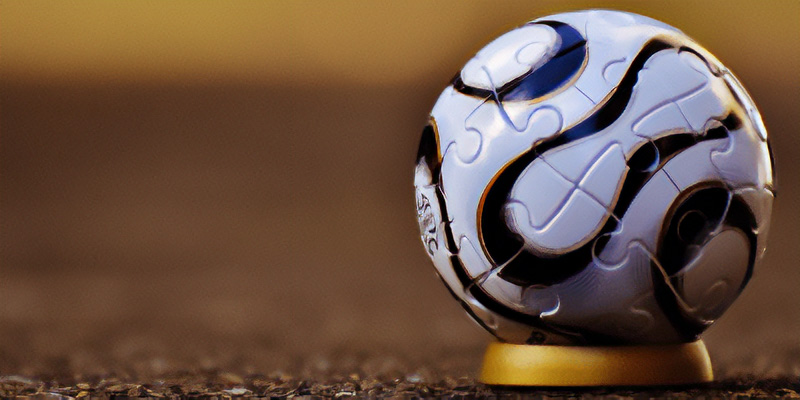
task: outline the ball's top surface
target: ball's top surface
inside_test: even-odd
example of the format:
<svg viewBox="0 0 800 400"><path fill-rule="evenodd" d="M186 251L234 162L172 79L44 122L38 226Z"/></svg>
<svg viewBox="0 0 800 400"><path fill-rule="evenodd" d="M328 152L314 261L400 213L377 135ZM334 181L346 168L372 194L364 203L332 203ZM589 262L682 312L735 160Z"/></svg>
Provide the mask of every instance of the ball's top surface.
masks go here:
<svg viewBox="0 0 800 400"><path fill-rule="evenodd" d="M422 136L415 172L416 202L422 241L441 278L474 319L502 340L520 343L650 343L691 341L719 317L740 293L763 252L773 197L773 172L766 131L756 107L736 78L710 53L676 29L647 17L622 12L593 10L554 15L534 20L495 39L469 60L436 102Z"/></svg>

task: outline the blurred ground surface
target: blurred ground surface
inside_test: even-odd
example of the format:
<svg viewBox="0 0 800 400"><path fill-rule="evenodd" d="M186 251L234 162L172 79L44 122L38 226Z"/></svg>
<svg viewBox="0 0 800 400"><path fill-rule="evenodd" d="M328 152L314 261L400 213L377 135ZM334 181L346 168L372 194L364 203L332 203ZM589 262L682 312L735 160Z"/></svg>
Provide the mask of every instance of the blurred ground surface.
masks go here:
<svg viewBox="0 0 800 400"><path fill-rule="evenodd" d="M256 12L224 17L214 26L215 10L190 15L174 33L168 19L148 19L144 8L110 18L101 10L86 18L69 10L11 13L4 2L0 83L0 372L0 395L27 388L61 388L72 396L92 387L103 393L168 393L176 385L214 392L243 386L254 393L307 393L314 384L331 384L338 391L384 387L391 393L405 389L470 393L480 357L489 335L470 322L436 277L418 241L413 202L412 165L421 128L440 90L479 44L517 22L558 10L560 3L519 2L500 7L475 5L450 12L447 5L408 4L409 11L365 7L362 14L324 8L310 15L327 24L324 29L286 30L280 38L299 41L273 48L242 41L263 25ZM760 108L772 139L778 174L778 193L767 255L744 294L705 336L718 377L732 390L746 393L752 383L774 395L781 388L796 391L800 365L800 267L800 134L800 52L796 1L771 4L712 2L659 2L579 3L586 7L623 7L675 23L710 49L741 78ZM260 52L279 51L292 62L272 66ZM148 20L141 32L121 16ZM304 10L269 18L290 21ZM231 33L193 36L197 30Z"/></svg>
<svg viewBox="0 0 800 400"><path fill-rule="evenodd" d="M267 385L284 385L268 377L293 377L286 385L300 385L297 380L325 377L350 381L353 373L398 390L398 382L420 375L430 384L465 377L465 386L471 383L488 335L469 321L438 281L417 241L410 173L419 128L436 93L416 87L358 88L304 88L266 87L13 85L2 86L2 228L0 232L3 266L0 294L0 372L63 386L111 379L115 383L167 382L170 377L189 376L190 381L221 372L238 378L266 376ZM797 135L772 129L781 182L770 246L764 265L733 309L705 335L720 379L744 377L775 378L800 374L800 349L797 339L797 213L796 169L783 167L798 156ZM786 126L798 118L790 112L798 102L774 101L755 93L771 126ZM754 91L781 90L767 85Z"/></svg>

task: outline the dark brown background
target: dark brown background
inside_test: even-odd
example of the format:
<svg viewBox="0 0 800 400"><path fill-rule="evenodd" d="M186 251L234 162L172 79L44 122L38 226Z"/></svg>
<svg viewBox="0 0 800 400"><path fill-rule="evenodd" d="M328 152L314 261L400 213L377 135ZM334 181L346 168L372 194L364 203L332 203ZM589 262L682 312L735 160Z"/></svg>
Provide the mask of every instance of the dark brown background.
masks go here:
<svg viewBox="0 0 800 400"><path fill-rule="evenodd" d="M788 0L765 3L701 2L578 2L565 7L553 2L376 5L363 3L202 4L104 3L69 4L2 2L0 14L0 375L55 376L59 374L141 376L166 374L183 369L222 368L244 373L314 373L306 367L347 370L368 361L381 371L421 370L448 375L472 374L489 335L470 322L439 282L418 241L413 205L412 160L426 114L450 77L478 47L510 27L548 13L586 7L620 8L645 14L677 26L706 46L740 77L759 106L770 133L777 163L779 189L767 256L740 300L705 336L720 376L800 374L799 203L800 50L799 2Z"/></svg>

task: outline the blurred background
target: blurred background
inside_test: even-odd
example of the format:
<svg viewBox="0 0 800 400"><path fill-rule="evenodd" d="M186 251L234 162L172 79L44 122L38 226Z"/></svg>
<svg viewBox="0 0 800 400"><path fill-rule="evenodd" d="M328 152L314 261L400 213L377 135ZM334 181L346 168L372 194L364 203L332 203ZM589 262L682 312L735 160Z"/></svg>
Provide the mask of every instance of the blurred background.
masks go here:
<svg viewBox="0 0 800 400"><path fill-rule="evenodd" d="M344 370L372 362L377 371L409 370L472 375L490 335L472 323L438 280L418 240L412 186L413 159L423 124L438 94L475 51L506 30L542 15L584 8L615 8L644 14L677 26L709 49L739 76L758 104L769 131L777 163L778 193L767 256L743 296L705 336L719 376L800 374L800 200L800 137L800 1L655 1L371 2L216 2L212 1L62 2L4 0L0 10L0 373L59 378L111 374L142 377L198 369L226 369L239 373L300 373L307 367Z"/></svg>

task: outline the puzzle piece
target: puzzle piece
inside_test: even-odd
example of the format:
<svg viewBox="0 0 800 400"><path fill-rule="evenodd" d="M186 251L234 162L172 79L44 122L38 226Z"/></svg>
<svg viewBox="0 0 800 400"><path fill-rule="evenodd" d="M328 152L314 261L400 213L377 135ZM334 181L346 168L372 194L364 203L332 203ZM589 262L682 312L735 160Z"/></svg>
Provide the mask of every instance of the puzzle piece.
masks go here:
<svg viewBox="0 0 800 400"><path fill-rule="evenodd" d="M602 68L602 72L601 74L606 83L611 84L615 84L621 80L623 76L627 66L628 57L621 57L623 58L614 59L606 63Z"/></svg>
<svg viewBox="0 0 800 400"><path fill-rule="evenodd" d="M417 215L421 234L421 238L426 248L427 252L432 256L438 248L438 243L436 239L437 224L433 215L430 201L426 195L417 191Z"/></svg>
<svg viewBox="0 0 800 400"><path fill-rule="evenodd" d="M438 226L441 222L440 206L437 195L439 189L438 185L433 184L434 180L433 173L430 169L430 165L421 157L418 161L415 171L414 181L417 217L421 239L429 255L433 256L438 249L439 245L439 240L437 236Z"/></svg>
<svg viewBox="0 0 800 400"><path fill-rule="evenodd" d="M629 315L621 315L611 319L619 321L611 325L618 327L617 336L633 336L639 338L649 334L655 328L656 322L654 315L654 310L657 310L658 305L656 300L652 293L646 293L631 303Z"/></svg>
<svg viewBox="0 0 800 400"><path fill-rule="evenodd" d="M444 155L449 146L455 143L462 143L464 149L460 151L462 159L473 160L476 156L483 139L474 135L480 135L480 132L465 132L465 120L483 104L486 99L463 95L457 92L450 86L443 91L430 114L436 121L438 136L439 153Z"/></svg>
<svg viewBox="0 0 800 400"><path fill-rule="evenodd" d="M557 172L541 158L533 161L525 170L514 186L508 200L509 206L514 205L524 208L527 218L518 218L521 225L526 224L538 231L542 230L549 222L553 220L557 213L565 204L577 185ZM510 220L508 221L512 227L517 226L515 221L516 215L513 211L514 207L510 207L507 215ZM531 190L537 188L547 188L547 190ZM527 205L536 205L528 209Z"/></svg>
<svg viewBox="0 0 800 400"><path fill-rule="evenodd" d="M493 269L493 267L478 250L469 239L468 237L462 236L456 241L459 244L458 253L470 278L476 279Z"/></svg>
<svg viewBox="0 0 800 400"><path fill-rule="evenodd" d="M464 132L455 139L456 147L459 158L463 163L471 163L476 160L481 151L483 143L483 137L478 129L468 127ZM466 119L469 120L475 118L490 118L494 114L488 111L489 107L481 105ZM482 104L493 104L492 100L487 100Z"/></svg>
<svg viewBox="0 0 800 400"><path fill-rule="evenodd" d="M490 311L481 303L474 298L467 290L464 290L462 299L465 306L469 308L476 318L477 322L493 332L497 332L501 324L500 322L501 318L497 314Z"/></svg>
<svg viewBox="0 0 800 400"><path fill-rule="evenodd" d="M702 252L675 275L671 277L686 308L685 312L702 324L710 324L723 313L739 294L743 285L746 281L750 253L750 244L748 238L739 230L728 229L715 234L703 247Z"/></svg>
<svg viewBox="0 0 800 400"><path fill-rule="evenodd" d="M554 133L564 125L562 113L559 109L551 106L544 105L540 107L530 107L530 105L522 102L506 102L498 110L502 112L501 117L505 118L516 131L522 133L526 132L535 126L544 131L549 131ZM473 122L470 127L474 129L481 129L478 125Z"/></svg>
<svg viewBox="0 0 800 400"><path fill-rule="evenodd" d="M527 341L531 334L531 327L508 318L490 310L485 304L475 298L472 291L474 286L480 286L484 293L491 293L506 306L521 311L528 311L521 298L522 289L503 280L497 276L498 269L490 270L475 270L468 267L470 263L476 262L485 265L485 261L477 259L478 255L477 251L467 238L462 237L458 242L460 245L455 253L447 251L450 256L458 256L469 275L479 274L468 283L451 286L451 293L459 299L474 321L491 332L502 340L519 343ZM552 332L536 329L542 337L542 343L567 343L567 340ZM550 312L553 307L547 308L544 303L542 313ZM515 300L509 304L509 299ZM543 302L546 297L542 297Z"/></svg>
<svg viewBox="0 0 800 400"><path fill-rule="evenodd" d="M711 162L710 153L720 144L718 140L697 143L677 154L668 163L663 166L663 169L678 190L683 191L692 186L698 183L712 181L719 181L721 177L717 169Z"/></svg>
<svg viewBox="0 0 800 400"><path fill-rule="evenodd" d="M652 255L638 243L634 242L626 249L625 268L608 269L597 265L590 265L578 274L566 281L554 286L561 299L560 307L557 313L543 317L547 323L570 326L580 331L588 331L632 342L678 340L678 335L663 314L653 294Z"/></svg>
<svg viewBox="0 0 800 400"><path fill-rule="evenodd" d="M503 143L495 146L502 146L506 158L518 153L520 147L511 148L512 144L524 143L528 146L539 140L557 134L563 125L563 119L558 109L549 106L535 107L526 106L523 112L513 112L509 115L494 99L489 98L480 100L460 101L451 104L452 111L439 113L439 109L435 107L433 114L440 126L440 132L446 128L450 130L449 134L440 138L443 155L452 144L458 144L455 148L462 163L471 164L482 154L483 150L491 142L498 142L498 137L506 137ZM465 116L452 110L469 111ZM512 137L517 138L512 142L507 141ZM447 97L447 103L452 100Z"/></svg>
<svg viewBox="0 0 800 400"><path fill-rule="evenodd" d="M726 70L722 72L722 77L733 92L737 99L739 99L739 103L743 105L755 131L761 140L766 142L767 138L767 131L760 114L748 92L744 88L732 72Z"/></svg>
<svg viewBox="0 0 800 400"><path fill-rule="evenodd" d="M646 293L637 299L632 300L628 309L611 312L607 310L601 311L590 324L591 327L594 331L626 341L631 342L640 342L652 336L656 324L654 314L658 314L658 306L652 293ZM664 336L664 332L656 332L655 336ZM666 328L669 333L668 327L660 326L660 328Z"/></svg>
<svg viewBox="0 0 800 400"><path fill-rule="evenodd" d="M535 69L550 60L558 48L558 37L553 29L545 25L536 24L522 26L499 37L480 50L464 67L461 72L461 78L464 83L469 86L482 89L494 90Z"/></svg>
<svg viewBox="0 0 800 400"><path fill-rule="evenodd" d="M479 276L473 279L473 285L479 287L484 293L491 293L493 298L502 299L500 302L511 309L525 312L525 306L522 299L523 288L513 284L501 278L498 274L503 267L495 266L494 268L483 273Z"/></svg>
<svg viewBox="0 0 800 400"><path fill-rule="evenodd" d="M631 127L631 131L637 135L645 139L652 138L671 130L676 131L684 131L688 132L692 130L691 126L678 105L674 101L670 101L657 106L647 113L634 120Z"/></svg>
<svg viewBox="0 0 800 400"><path fill-rule="evenodd" d="M547 158L536 158L523 172L512 189L506 209L506 218L509 227L523 238L526 249L534 253L548 256L565 253L587 243L602 227L609 216L609 211L620 185L626 168L624 155L619 144L613 143L594 157L575 160L570 163L563 163L558 151L550 162ZM576 165L584 170L577 173ZM545 186L549 190L535 190Z"/></svg>
<svg viewBox="0 0 800 400"><path fill-rule="evenodd" d="M757 244L756 255L757 259L763 256L766 249L766 243L769 235L770 221L770 216L772 212L772 206L774 198L774 194L770 189L764 188L752 188L740 188L735 190L733 194L743 201L751 212L758 223L756 227L757 239Z"/></svg>
<svg viewBox="0 0 800 400"><path fill-rule="evenodd" d="M705 65L695 54L676 50L664 50L653 55L645 64L644 68L639 73L639 79L635 87L629 106L621 120L631 120L631 130L637 135L649 137L673 130L689 130L695 132L701 132L707 120L714 117L723 117L725 111L715 94L714 88L708 82L716 79L707 68L705 74L697 70L697 64Z"/></svg>
<svg viewBox="0 0 800 400"><path fill-rule="evenodd" d="M573 182L577 182L577 188L584 192L606 209L610 209L612 206L621 186L626 169L626 158L619 143L611 143L595 157L591 159L587 167L581 175L571 178ZM558 157L559 152L555 152L542 159L554 168L560 175L565 176L564 171L568 170L570 165L580 164L582 163L566 163Z"/></svg>
<svg viewBox="0 0 800 400"><path fill-rule="evenodd" d="M512 128L503 117L496 104L488 101L481 105L487 112L476 112L466 122L467 127L489 127L480 129L482 140L480 155L463 161L460 150L461 143L455 140L444 150L441 169L443 194L447 197L460 199L449 204L448 212L453 218L452 229L456 237L465 236L473 243L479 243L475 210L478 210L484 190L494 178L496 173L507 163L518 157L520 149L530 147L532 143L552 137L560 132L562 120L559 116L557 110L547 107L537 108L531 115L531 121L524 132L519 132Z"/></svg>
<svg viewBox="0 0 800 400"><path fill-rule="evenodd" d="M550 16L545 19L538 19L533 22L554 21L568 24L577 30L588 41L590 49L588 58L582 72L574 84L574 88L578 90L594 104L598 104L616 88L633 60L633 55L638 54L654 36L659 36L667 40L678 40L682 34L676 29L660 22L639 15L605 10L589 10L591 11L574 12ZM592 49L602 49L602 51L592 51Z"/></svg>
<svg viewBox="0 0 800 400"><path fill-rule="evenodd" d="M438 246L429 254L436 267L436 274L448 288L452 295L458 299L463 303L465 300L466 290L456 270L456 266L452 262L452 257L453 255L445 246L439 247Z"/></svg>
<svg viewBox="0 0 800 400"><path fill-rule="evenodd" d="M751 186L773 188L773 172L767 143L761 139L751 121L745 119L739 128L730 131L728 141L722 146L717 145L711 151L710 162L719 174L723 181L727 182L731 188L749 187Z"/></svg>
<svg viewBox="0 0 800 400"><path fill-rule="evenodd" d="M559 309L560 302L558 296L552 288L537 287L521 288L506 281L499 276L499 267L494 270L488 272L473 281L473 285L479 286L484 293L491 293L491 297L501 301L506 306L524 315L536 315L542 318L556 313ZM511 331L504 328L499 336L502 340L514 340L518 343L556 344L565 344L572 343L580 337L574 333L568 332L553 326L543 325L541 327L529 326L525 329L519 329L520 325L495 313L491 321L495 322L499 321L515 329ZM471 286L466 289L468 297L471 297ZM524 334L524 340L520 340Z"/></svg>
<svg viewBox="0 0 800 400"><path fill-rule="evenodd" d="M556 314L560 308L561 301L557 292L554 287L537 287L533 286L524 289L522 296L522 303L525 310L539 316L543 319Z"/></svg>
<svg viewBox="0 0 800 400"><path fill-rule="evenodd" d="M513 284L499 277L500 266L491 266L467 237L461 237L458 241L459 246L454 255L458 256L471 280L470 284L463 288L467 297L471 297L470 290L473 285L479 286L486 293L491 293L494 298L501 299L502 304L518 311L530 314L533 306L537 308L542 315L555 312L558 308L558 297L552 290L543 288L537 293L538 297L532 298L533 292Z"/></svg>
<svg viewBox="0 0 800 400"><path fill-rule="evenodd" d="M608 95L621 80L630 64L633 47L640 47L644 44L643 38L628 34L624 36L620 34L624 27L628 27L635 24L636 20L631 14L617 13L607 14L598 9L597 12L590 12L591 17L584 22L584 37L591 42L593 48L602 46L604 50L602 54L592 54L583 74L591 74L595 79L576 82L576 87L595 104L601 103L604 98ZM640 40L624 41L619 41L623 37L634 38ZM595 78L602 77L603 81Z"/></svg>
<svg viewBox="0 0 800 400"><path fill-rule="evenodd" d="M464 121L464 127L466 131L481 135L481 131L489 133L505 130L506 124L518 132L525 133L534 128L541 131L550 129L554 133L563 126L563 118L559 109L546 105L539 107L531 107L528 102L509 102L497 103L497 95L484 100ZM473 161L462 156L462 161L467 162Z"/></svg>
<svg viewBox="0 0 800 400"><path fill-rule="evenodd" d="M655 249L660 232L661 226L671 205L678 197L680 193L664 170L654 173L631 202L625 214L620 220L617 230L602 235L597 239L605 244L600 252L593 253L595 263L606 269L613 269L623 265L627 260L627 251L633 243L638 243L649 249Z"/></svg>
<svg viewBox="0 0 800 400"><path fill-rule="evenodd" d="M527 206L519 202L509 202L506 207L506 219L510 228L516 233L520 234L524 240L525 248L534 253L543 256L563 254L575 249L588 242L598 232L607 216L607 210L602 207L584 192L579 190L573 190L567 201L550 223L538 229L530 224L529 211Z"/></svg>
<svg viewBox="0 0 800 400"><path fill-rule="evenodd" d="M465 291L460 299L462 305L477 324L490 332L501 340L508 343L529 343L534 336L536 344L564 344L575 343L564 336L554 331L535 328L504 317L488 309L468 291Z"/></svg>

